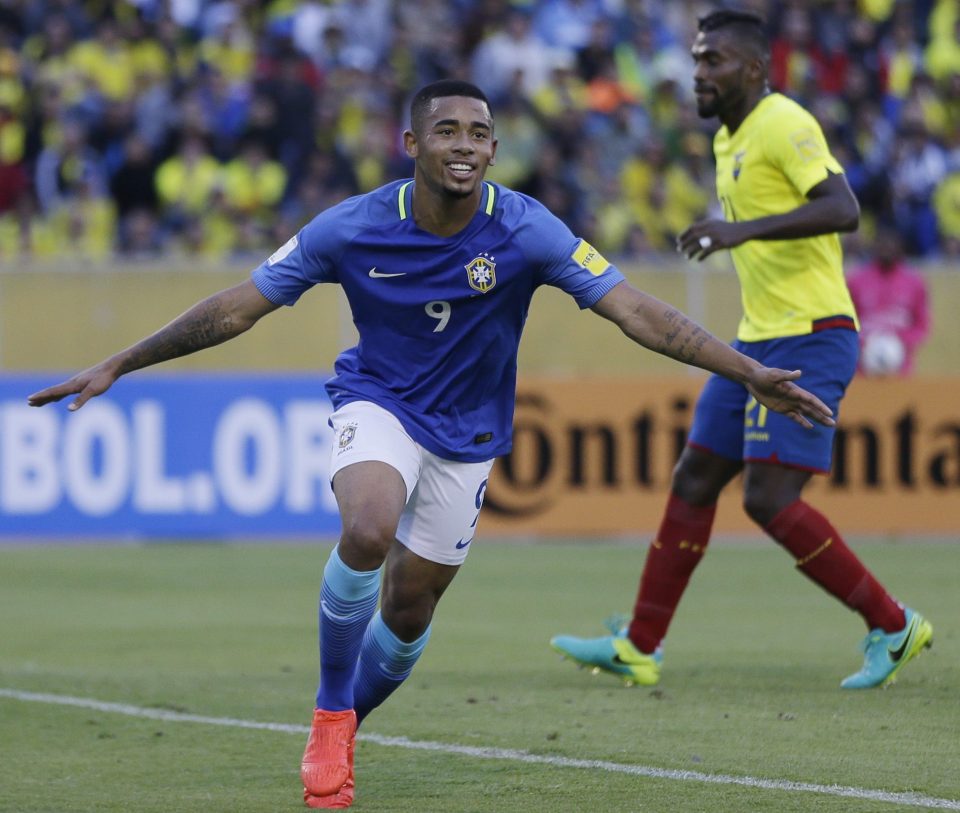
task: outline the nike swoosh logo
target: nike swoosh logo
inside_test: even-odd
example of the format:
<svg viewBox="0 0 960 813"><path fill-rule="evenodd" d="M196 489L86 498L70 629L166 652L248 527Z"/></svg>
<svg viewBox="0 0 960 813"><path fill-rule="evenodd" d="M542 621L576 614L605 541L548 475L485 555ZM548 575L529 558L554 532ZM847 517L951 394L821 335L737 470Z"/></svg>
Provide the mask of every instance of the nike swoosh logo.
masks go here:
<svg viewBox="0 0 960 813"><path fill-rule="evenodd" d="M910 628L905 635L901 646L895 650L888 650L892 661L895 663L899 661L903 656L907 648L908 644L911 640L917 623L916 617L913 617Z"/></svg>
<svg viewBox="0 0 960 813"><path fill-rule="evenodd" d="M392 273L386 273L378 272L375 266L369 270L368 275L371 278L388 278L402 276L406 274L406 272Z"/></svg>
<svg viewBox="0 0 960 813"><path fill-rule="evenodd" d="M462 538L457 542L455 547L458 549L464 549L472 542L472 538L465 542Z"/></svg>

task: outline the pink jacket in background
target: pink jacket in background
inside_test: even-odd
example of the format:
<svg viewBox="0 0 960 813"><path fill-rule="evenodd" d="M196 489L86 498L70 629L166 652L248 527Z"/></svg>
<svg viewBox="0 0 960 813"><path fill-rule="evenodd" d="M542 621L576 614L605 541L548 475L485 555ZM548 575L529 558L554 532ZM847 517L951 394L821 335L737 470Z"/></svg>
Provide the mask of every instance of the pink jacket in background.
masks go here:
<svg viewBox="0 0 960 813"><path fill-rule="evenodd" d="M930 316L926 280L919 272L902 262L896 262L892 268L884 270L875 262L861 267L849 276L847 282L856 307L861 326L861 342L865 341L869 334L873 331L895 333L904 344L905 358L898 375L905 376L913 373L915 352L929 334Z"/></svg>

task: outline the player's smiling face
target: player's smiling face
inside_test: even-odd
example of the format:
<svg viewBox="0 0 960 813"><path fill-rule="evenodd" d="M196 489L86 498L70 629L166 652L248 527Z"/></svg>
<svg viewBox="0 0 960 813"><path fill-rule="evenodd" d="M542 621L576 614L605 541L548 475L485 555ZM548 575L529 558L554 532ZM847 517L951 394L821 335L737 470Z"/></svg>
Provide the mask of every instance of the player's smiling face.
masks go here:
<svg viewBox="0 0 960 813"><path fill-rule="evenodd" d="M725 113L734 110L743 104L749 83L750 61L733 37L722 31L699 32L690 51L695 64L694 73L694 90L698 115L703 118L718 116L723 119Z"/></svg>
<svg viewBox="0 0 960 813"><path fill-rule="evenodd" d="M408 154L416 160L417 177L434 192L460 198L477 193L488 166L494 162L497 144L493 134L493 122L488 106L481 100L469 97L453 96L434 99L420 122L415 125L415 131L405 133L405 145Z"/></svg>

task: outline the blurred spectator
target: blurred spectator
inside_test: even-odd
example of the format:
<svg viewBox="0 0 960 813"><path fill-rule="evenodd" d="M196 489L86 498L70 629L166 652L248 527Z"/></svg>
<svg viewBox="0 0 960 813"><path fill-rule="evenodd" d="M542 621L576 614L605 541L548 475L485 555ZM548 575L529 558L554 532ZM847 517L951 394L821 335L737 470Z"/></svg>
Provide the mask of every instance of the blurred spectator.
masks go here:
<svg viewBox="0 0 960 813"><path fill-rule="evenodd" d="M552 142L546 142L526 178L516 186L516 190L537 199L574 230L574 226L578 226L578 210L577 206L579 195L573 172L573 167L565 161L559 146Z"/></svg>
<svg viewBox="0 0 960 813"><path fill-rule="evenodd" d="M897 118L903 127L908 128L915 122L920 122L930 136L939 140L947 136L947 111L940 89L928 74L922 72L915 75L907 96L903 101Z"/></svg>
<svg viewBox="0 0 960 813"><path fill-rule="evenodd" d="M277 40L275 53L263 56L260 67L261 74L257 83L248 126L252 128L269 128L273 132L264 140L267 145L277 141L275 156L284 166L289 174L294 174L313 146L315 116L321 83L321 77L315 66L302 54L297 53L289 41ZM272 101L273 110L265 113L263 98Z"/></svg>
<svg viewBox="0 0 960 813"><path fill-rule="evenodd" d="M281 200L286 187L287 175L281 164L270 159L264 144L257 139L248 138L241 147L239 154L223 167L223 191L225 204L234 214L235 220L245 223L249 221L250 226L265 228Z"/></svg>
<svg viewBox="0 0 960 813"><path fill-rule="evenodd" d="M586 215L587 224L583 233L588 236L592 243L606 246L605 250L611 258L624 256L630 243L632 231L639 226L632 217L632 212L623 200L619 183L616 178L600 176L597 181L595 193L591 197L591 206Z"/></svg>
<svg viewBox="0 0 960 813"><path fill-rule="evenodd" d="M631 99L623 101L608 114L592 117L588 123L589 140L603 146L599 157L602 164L604 177L618 179L624 164L644 140L650 137L650 123L644 108ZM501 158L498 151L498 163Z"/></svg>
<svg viewBox="0 0 960 813"><path fill-rule="evenodd" d="M569 52L573 52L586 47L589 41L593 24L602 19L605 12L604 6L601 0L544 0L536 5L534 27L539 37L550 46Z"/></svg>
<svg viewBox="0 0 960 813"><path fill-rule="evenodd" d="M317 185L323 202L321 209L326 209L342 200L359 193L360 187L353 165L345 155L335 149L330 151L313 150L299 176Z"/></svg>
<svg viewBox="0 0 960 813"><path fill-rule="evenodd" d="M89 38L93 32L93 25L87 9L83 4L67 0L32 0L32 2L22 4L24 11L24 24L28 37L42 30L51 19L58 18L70 32L72 36L82 39Z"/></svg>
<svg viewBox="0 0 960 813"><path fill-rule="evenodd" d="M18 209L21 202L26 196L30 188L30 181L25 161L26 129L16 117L11 104L0 95L0 216Z"/></svg>
<svg viewBox="0 0 960 813"><path fill-rule="evenodd" d="M842 88L848 61L844 50L825 50L822 43L815 37L814 11L805 4L789 4L785 11L779 36L775 37L771 45L770 80L773 87L789 95L795 95L803 92L810 86L822 92L835 94Z"/></svg>
<svg viewBox="0 0 960 813"><path fill-rule="evenodd" d="M935 80L940 81L955 73L960 73L960 16L957 16L949 27L935 31L933 37L924 54L924 61L927 71Z"/></svg>
<svg viewBox="0 0 960 813"><path fill-rule="evenodd" d="M250 85L245 82L231 81L221 69L213 64L201 69L196 83L189 91L189 97L196 110L202 111L203 129L210 137L212 153L221 161L229 159L238 149L240 138L247 126L250 103Z"/></svg>
<svg viewBox="0 0 960 813"><path fill-rule="evenodd" d="M569 120L568 113L582 113L587 110L589 99L586 84L578 75L574 68L574 58L572 54L559 52L554 53L547 80L529 97L538 115L554 124L565 118ZM564 134L564 138L579 141L579 120L575 132L568 131Z"/></svg>
<svg viewBox="0 0 960 813"><path fill-rule="evenodd" d="M89 176L82 174L71 183L71 198L68 205L64 205L52 211L46 219L39 223L33 249L37 256L56 256L67 250L73 260L102 262L110 257L113 251L116 232L116 217L114 205L111 199L103 194L103 188Z"/></svg>
<svg viewBox="0 0 960 813"><path fill-rule="evenodd" d="M74 118L69 118L49 131L49 141L38 157L35 176L35 185L38 201L44 214L51 215L75 202L81 197L86 199L105 196L107 189L107 180L101 156L89 145L85 126Z"/></svg>
<svg viewBox="0 0 960 813"><path fill-rule="evenodd" d="M16 44L17 35L16 31L17 23L0 18L0 102L8 107L15 113L20 114L24 112L28 100L27 91L21 75L24 71L24 62L19 53Z"/></svg>
<svg viewBox="0 0 960 813"><path fill-rule="evenodd" d="M63 14L53 14L43 20L42 30L30 35L23 45L24 67L25 78L32 82L38 96L42 99L46 91L54 92L71 104L79 104L85 92L84 80L77 66L69 57L74 41L73 31L67 16Z"/></svg>
<svg viewBox="0 0 960 813"><path fill-rule="evenodd" d="M104 100L116 101L130 98L134 89L133 79L134 75L133 62L130 47L116 20L109 16L97 21L95 38L81 40L72 47L67 58L88 84L89 91L99 95ZM87 102L91 107L99 102L91 97Z"/></svg>
<svg viewBox="0 0 960 813"><path fill-rule="evenodd" d="M487 176L490 180L504 184L513 188L522 183L542 147L543 134L535 118L530 115L525 96L516 89L503 98L497 109L496 118L496 128L499 144L496 163L488 170Z"/></svg>
<svg viewBox="0 0 960 813"><path fill-rule="evenodd" d="M342 0L338 5L341 24L346 46L350 50L353 63L359 65L368 65L371 70L384 62L389 52L393 39L393 17L391 0Z"/></svg>
<svg viewBox="0 0 960 813"><path fill-rule="evenodd" d="M868 101L858 106L852 113L852 117L843 129L843 135L840 141L833 144L834 153L844 167L849 182L869 220L875 212L886 211L890 204L890 185L889 170L896 142L896 134L892 125L883 117L881 109L876 102Z"/></svg>
<svg viewBox="0 0 960 813"><path fill-rule="evenodd" d="M960 155L960 104L960 71L949 76L940 86L941 98L944 109L946 123L945 127L944 140L947 150Z"/></svg>
<svg viewBox="0 0 960 813"><path fill-rule="evenodd" d="M689 54L671 41L652 17L644 17L633 21L630 35L614 45L614 57L620 82L629 94L640 102L648 102L653 96L654 88L667 78L678 75L689 63Z"/></svg>
<svg viewBox="0 0 960 813"><path fill-rule="evenodd" d="M320 212L359 192L359 187L351 162L339 153L315 150L308 158L301 172L290 181L293 191L279 208L278 216L271 228L269 245L281 245Z"/></svg>
<svg viewBox="0 0 960 813"><path fill-rule="evenodd" d="M421 0L416 3L397 3L396 9L399 39L394 45L394 66L401 54L412 63L406 74L409 80L407 91L412 94L419 86L436 80L453 76L464 76L470 52L461 50L462 39L482 37L484 31L494 29L507 5L506 0L480 0L478 13L467 21L466 31L460 27L464 19L457 14L454 6L446 0Z"/></svg>
<svg viewBox="0 0 960 813"><path fill-rule="evenodd" d="M697 132L687 132L682 141L679 160L670 161L664 176L664 201L662 214L668 237L668 246L674 243L676 237L692 223L706 216L710 202L714 199L710 192L710 144L706 137Z"/></svg>
<svg viewBox="0 0 960 813"><path fill-rule="evenodd" d="M657 249L665 251L673 247L676 236L694 221L705 215L710 199L704 171L707 159L708 142L691 134L685 146L682 163L670 161L665 141L655 138L647 139L636 155L625 163L622 174L622 185L625 201L632 211L634 222L641 226L647 243Z"/></svg>
<svg viewBox="0 0 960 813"><path fill-rule="evenodd" d="M934 193L933 204L939 226L944 254L949 257L956 259L960 258L960 160L955 160L953 170L946 175L939 183Z"/></svg>
<svg viewBox="0 0 960 813"><path fill-rule="evenodd" d="M220 165L209 151L202 137L195 134L188 134L184 138L177 153L160 164L156 174L156 186L164 223L175 232L182 230L189 221L209 216L211 201L221 188L222 182Z"/></svg>
<svg viewBox="0 0 960 813"><path fill-rule="evenodd" d="M922 256L932 253L937 245L937 224L932 202L932 196L935 188L946 172L946 161L943 151L929 135L925 126L920 120L905 123L899 134L900 139L893 157L893 164L890 170L892 179L892 205L897 225L908 249L911 253Z"/></svg>
<svg viewBox="0 0 960 813"><path fill-rule="evenodd" d="M474 53L472 61L472 77L474 82L483 87L493 105L498 105L518 84L523 93L528 96L535 93L547 81L552 65L553 56L551 50L533 30L529 13L518 8L509 11L502 27L483 40Z"/></svg>
<svg viewBox="0 0 960 813"><path fill-rule="evenodd" d="M335 10L330 4L318 2L314 0L295 4L290 23L292 42L298 52L306 55L317 64L322 56L322 46L324 32L328 26L334 23L336 14Z"/></svg>
<svg viewBox="0 0 960 813"><path fill-rule="evenodd" d="M208 30L200 43L198 55L202 65L216 72L230 88L247 83L252 75L254 63L254 38L240 12L240 5L230 2L219 2L210 7L207 12Z"/></svg>
<svg viewBox="0 0 960 813"><path fill-rule="evenodd" d="M889 95L897 100L902 100L907 96L915 75L923 71L923 50L917 39L916 31L911 18L898 18L893 24L889 33L881 42L880 49L883 72L886 78L886 88Z"/></svg>
<svg viewBox="0 0 960 813"><path fill-rule="evenodd" d="M101 156L104 168L108 176L112 176L116 171L124 159L124 145L127 138L135 129L135 119L132 98L122 100L112 100L106 103L103 114L95 120L89 129L89 144Z"/></svg>
<svg viewBox="0 0 960 813"><path fill-rule="evenodd" d="M343 26L338 16L332 16L327 21L323 29L321 37L321 43L315 52L314 61L323 76L342 68L357 68L369 72L375 64L369 51L352 48L347 44Z"/></svg>
<svg viewBox="0 0 960 813"><path fill-rule="evenodd" d="M604 122L616 111L620 110L626 105L634 101L633 97L620 82L615 63L611 54L598 60L592 78L587 81L587 106L594 118Z"/></svg>
<svg viewBox="0 0 960 813"><path fill-rule="evenodd" d="M868 375L892 375L907 376L913 373L915 354L930 332L930 316L926 280L920 273L905 263L903 256L903 245L898 231L885 223L875 237L872 260L852 273L847 280L861 325L861 353L859 371Z"/></svg>
<svg viewBox="0 0 960 813"><path fill-rule="evenodd" d="M606 18L599 18L591 24L589 41L576 51L576 57L578 73L588 83L592 82L614 63L613 49L615 38L611 21Z"/></svg>
<svg viewBox="0 0 960 813"><path fill-rule="evenodd" d="M0 258L10 258L23 254L28 247L30 209L30 180L25 160L26 131L22 124L17 120L10 105L0 98Z"/></svg>
<svg viewBox="0 0 960 813"><path fill-rule="evenodd" d="M168 17L162 20L148 33L146 27L138 26L134 29L140 38L133 47L134 75L135 90L133 104L134 127L155 150L171 140L171 132L178 124L175 95L179 88L181 71L186 75L194 68L193 49L180 39L180 32Z"/></svg>
<svg viewBox="0 0 960 813"><path fill-rule="evenodd" d="M111 195L116 203L118 215L122 222L125 217L136 210L146 210L150 212L156 212L158 208L158 197L154 181L157 165L151 146L146 140L136 133L132 133L126 139L123 145L122 159L110 182Z"/></svg>
<svg viewBox="0 0 960 813"><path fill-rule="evenodd" d="M237 229L226 206L222 190L215 186L211 191L207 208L202 216L193 216L185 218L182 223L182 227L177 233L177 244L179 249L191 257L212 261L221 261L229 257L240 253L239 248L245 235Z"/></svg>
<svg viewBox="0 0 960 813"><path fill-rule="evenodd" d="M159 222L154 212L146 209L135 209L128 214L122 223L119 230L119 240L117 248L118 255L125 260L135 261L156 260L163 256L164 248L162 233Z"/></svg>

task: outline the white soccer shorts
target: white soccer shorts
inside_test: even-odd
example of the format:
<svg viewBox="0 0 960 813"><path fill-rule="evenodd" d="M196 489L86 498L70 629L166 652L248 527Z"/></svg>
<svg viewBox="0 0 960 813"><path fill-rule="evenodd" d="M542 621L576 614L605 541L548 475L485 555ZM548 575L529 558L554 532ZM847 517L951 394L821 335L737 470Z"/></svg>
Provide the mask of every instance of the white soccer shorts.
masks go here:
<svg viewBox="0 0 960 813"><path fill-rule="evenodd" d="M477 529L479 514L493 460L476 463L465 463L445 460L429 452L410 437L395 416L385 409L371 402L359 401L347 404L333 413L330 419L334 436L331 452L330 478L347 466L357 462L378 461L390 465L401 474L407 489L407 501L399 522L396 537L407 548L427 560L447 565L461 565L465 559Z"/></svg>

